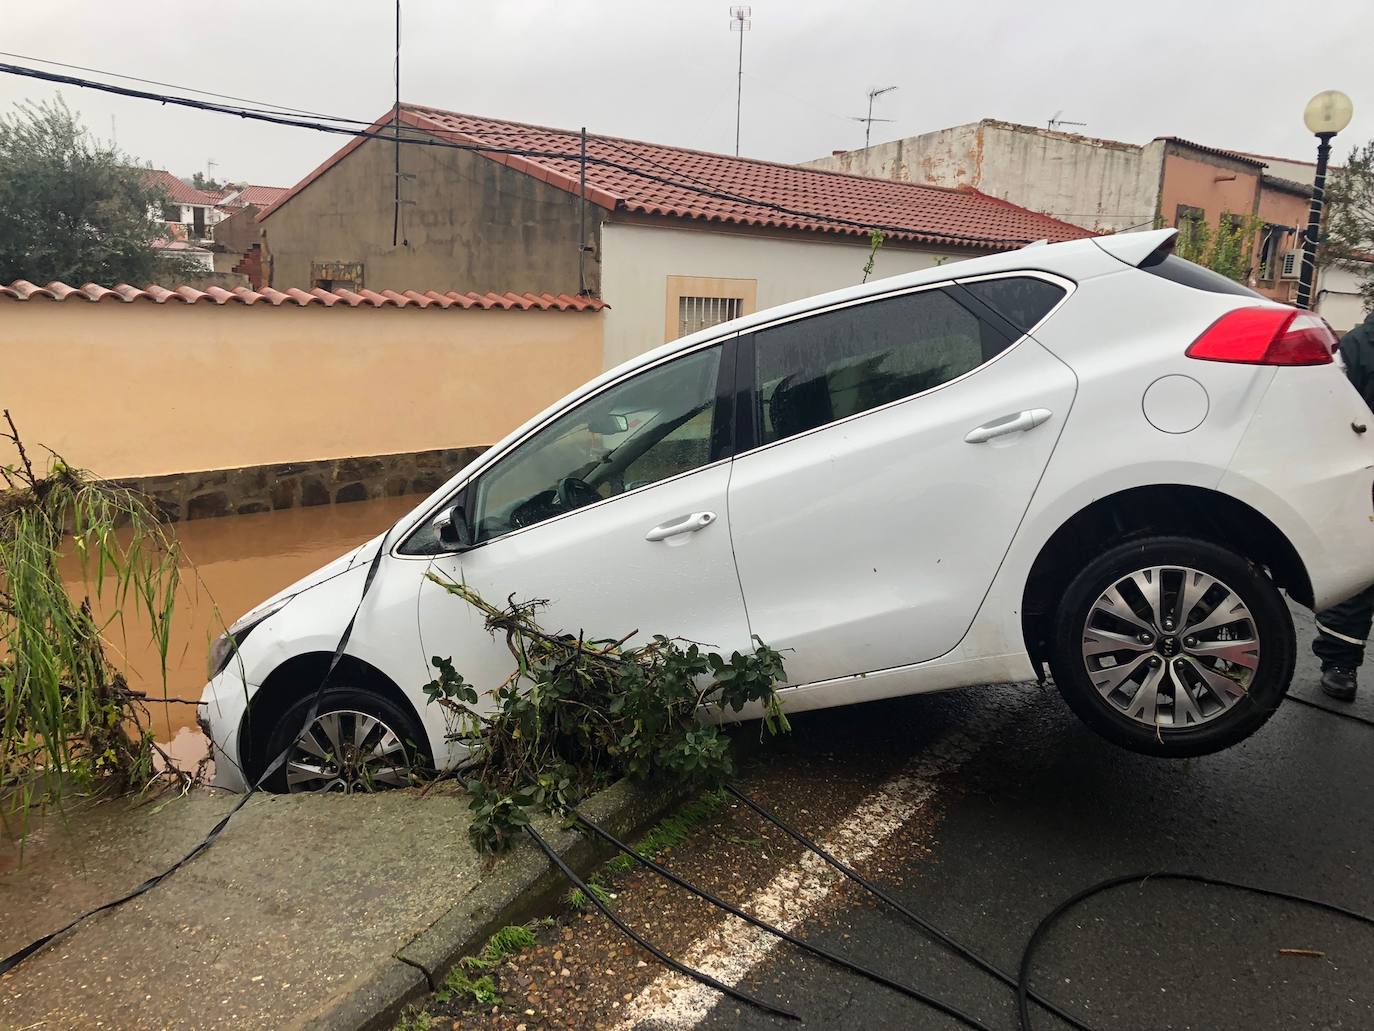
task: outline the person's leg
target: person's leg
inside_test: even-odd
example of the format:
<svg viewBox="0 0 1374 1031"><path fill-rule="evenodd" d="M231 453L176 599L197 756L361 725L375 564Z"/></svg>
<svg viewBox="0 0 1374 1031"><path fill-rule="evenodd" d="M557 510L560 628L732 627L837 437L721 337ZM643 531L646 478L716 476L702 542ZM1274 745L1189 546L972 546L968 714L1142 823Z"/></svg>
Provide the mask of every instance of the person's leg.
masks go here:
<svg viewBox="0 0 1374 1031"><path fill-rule="evenodd" d="M1344 700L1354 699L1356 687L1356 671L1363 663L1365 647L1374 619L1374 585L1361 594L1317 614L1318 635L1313 642L1313 651L1322 663L1322 688L1330 696Z"/></svg>

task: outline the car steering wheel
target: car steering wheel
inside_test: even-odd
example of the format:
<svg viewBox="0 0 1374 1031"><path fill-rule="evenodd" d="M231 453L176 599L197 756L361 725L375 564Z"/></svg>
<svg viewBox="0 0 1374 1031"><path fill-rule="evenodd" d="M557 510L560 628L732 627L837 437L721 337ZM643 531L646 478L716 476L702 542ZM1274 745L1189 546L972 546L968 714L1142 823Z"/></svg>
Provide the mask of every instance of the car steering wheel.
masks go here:
<svg viewBox="0 0 1374 1031"><path fill-rule="evenodd" d="M594 487L582 479L574 476L568 476L559 481L557 488L557 496L562 506L568 511L604 500Z"/></svg>

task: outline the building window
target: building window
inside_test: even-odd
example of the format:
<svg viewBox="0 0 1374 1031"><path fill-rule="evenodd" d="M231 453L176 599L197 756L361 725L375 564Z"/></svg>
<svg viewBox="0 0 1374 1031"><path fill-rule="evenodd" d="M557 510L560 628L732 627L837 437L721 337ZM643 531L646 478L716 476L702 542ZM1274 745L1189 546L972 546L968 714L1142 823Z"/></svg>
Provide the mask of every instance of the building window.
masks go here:
<svg viewBox="0 0 1374 1031"><path fill-rule="evenodd" d="M1195 206L1184 204L1179 204L1176 209L1175 225L1179 231L1179 249L1189 254L1197 236L1205 231L1205 213L1203 209Z"/></svg>
<svg viewBox="0 0 1374 1031"><path fill-rule="evenodd" d="M683 337L699 331L735 319L741 315L743 299L738 297L722 297L680 296L679 307L677 337Z"/></svg>
<svg viewBox="0 0 1374 1031"><path fill-rule="evenodd" d="M665 341L670 341L754 312L756 308L757 281L752 279L675 276L667 276L665 324Z"/></svg>
<svg viewBox="0 0 1374 1031"><path fill-rule="evenodd" d="M1290 227L1265 223L1260 234L1258 257L1258 279L1268 281L1276 280L1278 274L1280 249L1286 237L1295 231Z"/></svg>
<svg viewBox="0 0 1374 1031"><path fill-rule="evenodd" d="M311 266L312 287L330 291L340 288L357 291L364 287L364 262L313 262Z"/></svg>
<svg viewBox="0 0 1374 1031"><path fill-rule="evenodd" d="M170 203L162 205L162 221L180 223L182 220L182 213L180 205Z"/></svg>

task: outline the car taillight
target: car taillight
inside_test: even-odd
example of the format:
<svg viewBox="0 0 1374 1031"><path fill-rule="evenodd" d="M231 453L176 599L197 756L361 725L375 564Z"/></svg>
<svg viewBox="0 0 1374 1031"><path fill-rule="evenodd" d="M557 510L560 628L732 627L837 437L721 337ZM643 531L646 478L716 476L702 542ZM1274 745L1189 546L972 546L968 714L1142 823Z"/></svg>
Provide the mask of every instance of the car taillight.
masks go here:
<svg viewBox="0 0 1374 1031"><path fill-rule="evenodd" d="M1332 363L1332 352L1338 343L1336 336L1321 317L1301 309L1270 307L1248 307L1229 312L1211 325L1187 350L1187 356L1202 360L1249 364L1285 366L1312 366Z"/></svg>

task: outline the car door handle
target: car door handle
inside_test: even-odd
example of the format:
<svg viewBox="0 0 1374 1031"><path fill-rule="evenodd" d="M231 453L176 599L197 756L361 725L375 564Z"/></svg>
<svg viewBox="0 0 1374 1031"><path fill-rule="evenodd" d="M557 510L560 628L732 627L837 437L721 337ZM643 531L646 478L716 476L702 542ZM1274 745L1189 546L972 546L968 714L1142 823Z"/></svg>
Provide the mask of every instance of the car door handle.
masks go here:
<svg viewBox="0 0 1374 1031"><path fill-rule="evenodd" d="M652 542L661 541L679 535L696 532L713 523L717 518L714 512L696 512L666 523L661 524L649 530L645 536L645 540Z"/></svg>
<svg viewBox="0 0 1374 1031"><path fill-rule="evenodd" d="M997 437L1012 433L1030 430L1046 422L1053 415L1049 409L1037 408L1009 415L985 424L970 431L964 438L965 442L973 444L984 443Z"/></svg>

